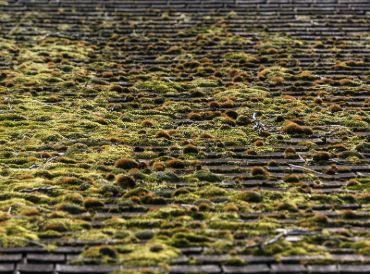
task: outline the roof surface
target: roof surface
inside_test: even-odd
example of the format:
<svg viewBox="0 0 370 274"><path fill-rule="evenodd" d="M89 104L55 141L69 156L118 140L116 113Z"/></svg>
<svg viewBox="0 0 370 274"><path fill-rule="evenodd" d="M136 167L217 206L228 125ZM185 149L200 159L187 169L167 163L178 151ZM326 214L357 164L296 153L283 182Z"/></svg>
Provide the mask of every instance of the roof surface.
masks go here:
<svg viewBox="0 0 370 274"><path fill-rule="evenodd" d="M0 1L0 273L133 273L370 273L369 86L369 47L370 5L368 0L192 0L82 1L62 0Z"/></svg>

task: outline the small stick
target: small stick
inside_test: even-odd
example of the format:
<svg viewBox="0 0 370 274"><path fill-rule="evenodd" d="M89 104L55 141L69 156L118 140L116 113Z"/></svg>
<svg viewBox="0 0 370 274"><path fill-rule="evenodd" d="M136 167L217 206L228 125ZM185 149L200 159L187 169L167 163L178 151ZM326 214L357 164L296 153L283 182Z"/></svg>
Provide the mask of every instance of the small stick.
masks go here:
<svg viewBox="0 0 370 274"><path fill-rule="evenodd" d="M311 169L309 168L297 165L290 164L288 165L292 168L295 168L304 170L320 175L322 175L322 173Z"/></svg>

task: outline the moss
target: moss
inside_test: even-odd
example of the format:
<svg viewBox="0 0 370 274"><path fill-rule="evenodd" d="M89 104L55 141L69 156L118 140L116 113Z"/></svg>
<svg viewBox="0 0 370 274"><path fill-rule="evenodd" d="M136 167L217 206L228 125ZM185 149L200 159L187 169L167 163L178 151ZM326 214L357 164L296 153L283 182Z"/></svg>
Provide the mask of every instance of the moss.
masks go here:
<svg viewBox="0 0 370 274"><path fill-rule="evenodd" d="M304 126L301 126L293 122L288 122L284 125L283 129L285 132L291 135L301 134L308 135L312 135L313 133L312 129L308 127Z"/></svg>
<svg viewBox="0 0 370 274"><path fill-rule="evenodd" d="M264 68L258 72L257 77L261 80L266 80L271 84L282 84L285 80L290 78L292 76L291 75L286 68L281 67L277 66L273 66L273 67Z"/></svg>
<svg viewBox="0 0 370 274"><path fill-rule="evenodd" d="M202 120L202 116L198 113L192 112L187 115L188 119L196 121L198 121Z"/></svg>
<svg viewBox="0 0 370 274"><path fill-rule="evenodd" d="M61 219L56 219L48 220L44 226L42 231L46 231L50 230L58 232L65 232L70 231L77 230L81 228L83 224L83 222L70 220L71 219L59 218Z"/></svg>
<svg viewBox="0 0 370 274"><path fill-rule="evenodd" d="M278 259L284 256L307 255L313 255L313 254L326 256L328 254L324 248L313 244L302 242L292 243L285 240L281 240L277 242L259 249L255 249L254 254L257 255L271 255Z"/></svg>
<svg viewBox="0 0 370 274"><path fill-rule="evenodd" d="M185 168L185 162L183 160L177 159L174 159L166 161L166 166L170 168L181 169Z"/></svg>
<svg viewBox="0 0 370 274"><path fill-rule="evenodd" d="M32 241L38 241L38 237L37 234L28 229L27 226L22 226L25 224L14 222L9 222L11 223L7 223L0 228L1 237L0 238L0 246L6 248L16 247L20 247L29 245Z"/></svg>
<svg viewBox="0 0 370 274"><path fill-rule="evenodd" d="M133 188L136 186L136 182L135 181L131 176L123 175L119 175L116 179L116 185L117 183L120 187L124 189Z"/></svg>
<svg viewBox="0 0 370 274"><path fill-rule="evenodd" d="M205 170L200 170L195 173L196 178L197 178L201 181L214 182L218 182L222 180L222 177L219 176L209 171Z"/></svg>
<svg viewBox="0 0 370 274"><path fill-rule="evenodd" d="M83 251L80 256L85 259L93 259L97 260L101 263L112 263L116 261L118 256L118 254L117 250L113 247L105 245L101 246L96 246L90 247Z"/></svg>
<svg viewBox="0 0 370 274"><path fill-rule="evenodd" d="M160 181L161 182L178 182L180 181L180 177L174 173L170 171L168 172L164 172L160 171L155 174L156 180Z"/></svg>
<svg viewBox="0 0 370 274"><path fill-rule="evenodd" d="M251 123L251 119L246 116L242 115L240 116L236 119L236 124L240 126L245 126L250 124Z"/></svg>
<svg viewBox="0 0 370 274"><path fill-rule="evenodd" d="M255 203L259 203L263 201L263 196L258 193L259 192L253 191L244 191L238 195L238 198L244 201L249 202Z"/></svg>
<svg viewBox="0 0 370 274"><path fill-rule="evenodd" d="M360 153L356 151L344 151L339 153L338 152L338 157L344 159L352 157L355 157L361 159L363 158L363 155Z"/></svg>
<svg viewBox="0 0 370 274"><path fill-rule="evenodd" d="M165 82L160 80L147 80L149 81L140 82L134 86L140 90L146 90L152 92L159 93L157 94L171 93L176 92L176 88L180 88L174 84Z"/></svg>
<svg viewBox="0 0 370 274"><path fill-rule="evenodd" d="M66 176L68 177L63 177L61 178L61 182L62 184L75 185L79 185L83 183L83 181L78 178L74 177L72 177Z"/></svg>
<svg viewBox="0 0 370 274"><path fill-rule="evenodd" d="M141 230L143 231L139 231L135 233L135 237L141 240L149 240L153 238L155 234L152 230Z"/></svg>
<svg viewBox="0 0 370 274"><path fill-rule="evenodd" d="M167 264L172 260L179 256L179 251L175 248L166 244L163 242L156 240L152 240L142 245L130 245L125 248L131 252L122 255L120 258L121 263L125 263L126 265L147 266L163 266Z"/></svg>
<svg viewBox="0 0 370 274"><path fill-rule="evenodd" d="M243 84L239 84L239 85L232 87L234 88L227 89L224 91L217 92L214 97L219 100L224 100L227 98L235 98L237 102L238 101L242 101L249 100L252 98L265 98L268 94L264 88L255 86L256 87L249 87ZM225 107L225 101L222 105Z"/></svg>
<svg viewBox="0 0 370 274"><path fill-rule="evenodd" d="M229 203L225 205L224 210L226 212L238 212L239 210L238 206L234 203Z"/></svg>
<svg viewBox="0 0 370 274"><path fill-rule="evenodd" d="M162 161L156 161L152 164L152 168L157 171L161 171L165 170L166 166L165 165Z"/></svg>
<svg viewBox="0 0 370 274"><path fill-rule="evenodd" d="M159 196L152 193L147 193L149 194L143 195L140 199L140 201L144 204L152 204L161 205L166 204L166 200L163 198Z"/></svg>
<svg viewBox="0 0 370 274"><path fill-rule="evenodd" d="M115 167L123 169L126 169L139 168L139 166L138 162L132 159L124 158L120 159L115 162Z"/></svg>
<svg viewBox="0 0 370 274"><path fill-rule="evenodd" d="M222 120L223 123L232 127L235 127L236 125L235 119L234 121L232 118L227 117L223 117Z"/></svg>
<svg viewBox="0 0 370 274"><path fill-rule="evenodd" d="M356 150L359 152L369 152L370 150L370 144L369 142L365 142L363 143L362 143L356 146Z"/></svg>
<svg viewBox="0 0 370 274"><path fill-rule="evenodd" d="M170 140L171 138L170 134L166 131L160 131L156 133L156 138L162 138Z"/></svg>
<svg viewBox="0 0 370 274"><path fill-rule="evenodd" d="M268 171L263 167L256 166L251 169L251 172L252 176L257 177L266 178L270 175Z"/></svg>
<svg viewBox="0 0 370 274"><path fill-rule="evenodd" d="M80 214L86 210L82 207L78 205L71 203L61 203L57 205L56 204L56 209L63 211L65 211L72 214Z"/></svg>
<svg viewBox="0 0 370 274"><path fill-rule="evenodd" d="M364 241L358 241L354 242L351 246L353 248L357 251L358 254L362 254L365 255L369 254L370 248L370 241L366 240Z"/></svg>
<svg viewBox="0 0 370 274"><path fill-rule="evenodd" d="M183 148L183 152L186 154L198 154L199 150L196 146L192 145L188 145Z"/></svg>
<svg viewBox="0 0 370 274"><path fill-rule="evenodd" d="M370 180L367 178L361 178L357 179L352 179L347 182L347 188L355 190L359 190L367 192L370 192ZM366 196L362 197L365 198Z"/></svg>
<svg viewBox="0 0 370 274"><path fill-rule="evenodd" d="M258 60L255 55L248 54L244 52L231 52L226 54L225 53L224 58L227 60L236 60L242 63L254 63Z"/></svg>
<svg viewBox="0 0 370 274"><path fill-rule="evenodd" d="M170 240L171 245L175 246L176 247L182 247L197 246L201 245L210 241L208 237L201 235L189 232L178 232L173 235Z"/></svg>
<svg viewBox="0 0 370 274"><path fill-rule="evenodd" d="M212 185L208 185L198 191L198 193L204 197L211 197L222 196L226 195L227 191L224 189L220 187Z"/></svg>
<svg viewBox="0 0 370 274"><path fill-rule="evenodd" d="M318 162L322 162L329 161L330 159L330 154L328 152L324 151L318 151L320 152L316 152L313 156L313 161Z"/></svg>
<svg viewBox="0 0 370 274"><path fill-rule="evenodd" d="M84 204L85 208L90 209L103 207L104 205L103 201L99 200L101 199L91 197L89 198L84 199Z"/></svg>
<svg viewBox="0 0 370 274"><path fill-rule="evenodd" d="M157 37L135 33L130 36L101 35L102 48L85 42L48 35L49 30L37 28L32 42L13 39L14 34L22 38L30 19L26 16L22 25L0 41L0 50L5 66L13 65L0 73L0 93L5 94L0 101L0 166L0 245L7 247L33 245L42 240L55 243L89 242L78 263L98 264L105 263L137 267L139 265L166 266L181 254L175 247L202 247L203 251L224 254L244 253L267 254L276 256L326 254L324 246L331 252L351 247L354 253L367 254L366 245L354 244L367 236L366 232L349 227L366 226L365 215L356 210L342 211L342 205L356 203L365 211L369 202L369 181L361 170L366 163L368 150L365 135L369 120L363 107L367 107L365 79L360 75L347 78L322 77L304 69L297 58L308 50L323 47L335 54L352 44L329 40L308 43L285 36L256 32L251 41L232 32L233 22L223 22L222 16L211 15L200 20L198 26L178 34L181 42L175 43L168 37ZM261 244L279 233L278 228L291 229L300 227L315 232L315 237L300 235L300 241L291 242L282 240L270 245ZM324 168L325 175L291 169L288 175L281 178L281 169L297 159L306 160L305 166L312 169L312 165L339 161L337 165ZM125 67L121 61L132 62L131 50L151 56L159 50L161 54L147 64L138 59L136 63ZM341 191L327 192L327 174L336 176L343 186ZM165 12L163 18L187 26L188 15ZM197 58L207 47L221 52L221 66L212 54ZM355 66L364 66L365 62L341 60L338 66L348 70ZM108 18L100 26L102 30L114 33L114 22ZM246 263L236 257L222 264L237 265ZM265 125L262 131L256 126L254 113L258 113L257 120ZM320 209L339 211L338 219ZM355 164L359 168L355 180L351 172ZM339 229L324 230L341 225L345 221L349 225ZM314 155L322 151L329 154L330 158ZM246 245L255 244L260 247L243 249ZM42 12L30 21L42 19ZM280 157L283 151L285 160L270 160ZM94 29L84 28L86 36ZM68 24L59 28L68 31ZM138 267L136 273L146 267ZM107 241L109 245L98 244Z"/></svg>
<svg viewBox="0 0 370 274"><path fill-rule="evenodd" d="M293 212L297 212L298 210L298 208L294 201L282 201L284 202L280 202L276 203L276 209L282 211L280 210L285 210Z"/></svg>
<svg viewBox="0 0 370 274"><path fill-rule="evenodd" d="M286 150L285 148L284 154L284 158L287 159L295 159L299 158L298 154L297 154L295 149L290 147L289 146Z"/></svg>
<svg viewBox="0 0 370 274"><path fill-rule="evenodd" d="M153 120L149 119L146 119L142 121L142 125L145 127L153 127L155 123ZM161 136L158 136L156 137L161 138Z"/></svg>
<svg viewBox="0 0 370 274"><path fill-rule="evenodd" d="M330 106L329 109L332 113L338 112L343 110L342 109L340 106L341 105L336 104L334 104Z"/></svg>
<svg viewBox="0 0 370 274"><path fill-rule="evenodd" d="M293 174L288 175L284 176L283 180L288 183L296 183L300 182L301 178L300 176Z"/></svg>
<svg viewBox="0 0 370 274"><path fill-rule="evenodd" d="M319 213L316 213L313 217L307 220L308 222L312 222L318 225L324 225L329 223L329 219L327 215ZM311 226L311 224L308 225Z"/></svg>
<svg viewBox="0 0 370 274"><path fill-rule="evenodd" d="M342 212L342 214L343 218L348 219L357 219L357 217L358 217L356 213L351 210L346 210Z"/></svg>

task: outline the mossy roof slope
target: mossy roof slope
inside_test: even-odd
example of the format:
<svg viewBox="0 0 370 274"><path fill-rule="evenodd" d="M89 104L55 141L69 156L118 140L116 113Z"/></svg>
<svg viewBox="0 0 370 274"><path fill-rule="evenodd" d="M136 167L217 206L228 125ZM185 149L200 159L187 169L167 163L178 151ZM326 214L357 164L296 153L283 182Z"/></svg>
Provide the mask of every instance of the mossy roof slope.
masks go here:
<svg viewBox="0 0 370 274"><path fill-rule="evenodd" d="M0 255L0 270L9 271L55 273L159 272L184 273L334 273L370 272L369 87L369 1L163 1L37 1L0 1Z"/></svg>

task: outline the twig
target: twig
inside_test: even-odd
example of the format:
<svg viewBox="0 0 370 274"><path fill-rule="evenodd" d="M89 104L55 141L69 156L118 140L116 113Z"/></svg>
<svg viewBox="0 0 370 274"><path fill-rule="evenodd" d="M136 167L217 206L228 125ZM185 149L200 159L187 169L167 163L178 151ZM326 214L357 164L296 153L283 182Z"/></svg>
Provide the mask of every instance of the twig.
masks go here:
<svg viewBox="0 0 370 274"><path fill-rule="evenodd" d="M46 191L56 189L60 187L57 186L48 186L44 187L40 187L30 188L20 189L19 192L23 192L28 193L39 191Z"/></svg>
<svg viewBox="0 0 370 274"><path fill-rule="evenodd" d="M287 231L284 231L280 233L273 238L261 244L261 247L265 247L264 246L272 244L280 240L280 239L288 234Z"/></svg>
<svg viewBox="0 0 370 274"><path fill-rule="evenodd" d="M257 118L257 114L255 111L252 116L252 118L255 123L254 127L252 128L255 129L259 132L263 131L265 129L265 125L258 121Z"/></svg>
<svg viewBox="0 0 370 274"><path fill-rule="evenodd" d="M311 234L311 232L303 231L298 231L294 229L290 230L282 229L281 232L272 238L267 240L266 241L261 243L256 243L245 246L248 248L258 247L262 248L269 245L273 244L280 240L281 238L292 235L297 235L298 232L298 235L307 235Z"/></svg>
<svg viewBox="0 0 370 274"><path fill-rule="evenodd" d="M29 243L35 245L39 247L46 248L47 246L46 245L36 241L32 240L25 240Z"/></svg>
<svg viewBox="0 0 370 274"><path fill-rule="evenodd" d="M294 168L305 170L319 175L322 175L322 173L314 170L307 167L305 167L297 165L289 164L289 167Z"/></svg>

